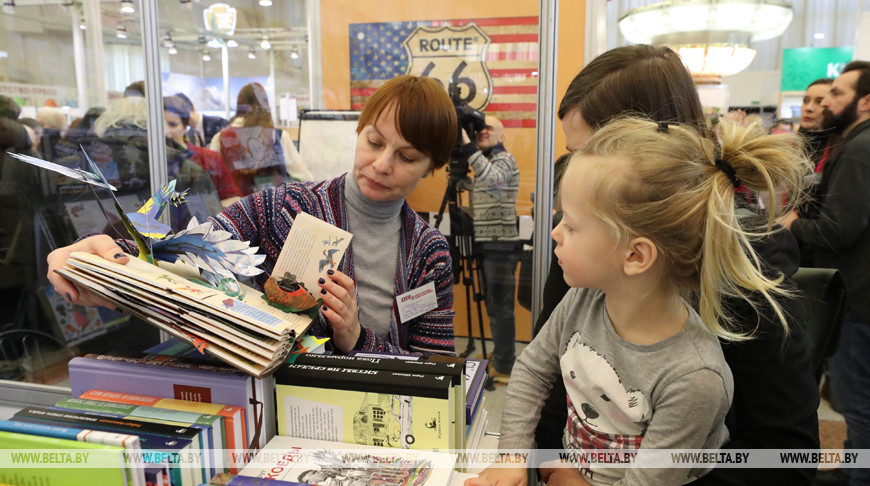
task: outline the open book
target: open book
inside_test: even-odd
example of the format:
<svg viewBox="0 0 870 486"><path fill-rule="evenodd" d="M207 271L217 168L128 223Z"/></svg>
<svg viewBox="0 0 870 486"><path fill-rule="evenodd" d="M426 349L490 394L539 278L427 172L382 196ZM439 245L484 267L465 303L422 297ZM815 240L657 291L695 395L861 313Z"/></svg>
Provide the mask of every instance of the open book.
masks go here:
<svg viewBox="0 0 870 486"><path fill-rule="evenodd" d="M150 323L192 344L202 352L207 352L252 375L260 377L271 372L284 361L296 338L306 332L316 308L305 313L289 311L285 305L270 300L261 292L238 282L240 289L233 289L239 296L233 298L205 283L196 268L181 262L171 263L159 261L157 266L132 257L125 266L88 253L73 252L59 273L73 282L98 294L113 303L128 310ZM343 255L348 243L335 247L339 250L331 254L333 265L323 265L320 261L306 257L313 250L311 241L334 241L339 237L349 242L351 234L301 212L288 236L279 259L280 264L285 253L305 249L306 254L281 268L302 277L299 282L308 284L307 290L315 288L317 275L336 265Z"/></svg>

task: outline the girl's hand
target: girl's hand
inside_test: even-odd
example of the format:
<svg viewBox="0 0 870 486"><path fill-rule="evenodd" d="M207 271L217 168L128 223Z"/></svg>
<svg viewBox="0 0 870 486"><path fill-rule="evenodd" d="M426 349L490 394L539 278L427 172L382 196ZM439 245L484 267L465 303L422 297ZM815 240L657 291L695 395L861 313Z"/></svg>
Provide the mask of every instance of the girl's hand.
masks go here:
<svg viewBox="0 0 870 486"><path fill-rule="evenodd" d="M82 240L68 246L59 248L53 251L47 256L48 270L47 278L54 287L56 292L71 303L88 306L102 306L115 310L116 306L86 289L76 287L73 283L55 272L64 266L71 252L80 251L95 254L107 260L121 264L127 264L130 257L122 251L112 238L107 235L97 235Z"/></svg>
<svg viewBox="0 0 870 486"><path fill-rule="evenodd" d="M528 470L523 467L514 468L494 467L489 467L480 473L477 478L470 478L465 481L464 486L527 486L528 474Z"/></svg>
<svg viewBox="0 0 870 486"><path fill-rule="evenodd" d="M317 282L321 288L320 293L323 303L321 310L324 316L329 322L333 331L333 340L336 347L346 353L353 349L362 331L358 318L358 311L354 281L346 275L336 270L328 270L326 278L322 278Z"/></svg>
<svg viewBox="0 0 870 486"><path fill-rule="evenodd" d="M589 484L585 479L577 468L573 467L560 467L554 468L543 465L540 469L542 481L548 486L589 486Z"/></svg>

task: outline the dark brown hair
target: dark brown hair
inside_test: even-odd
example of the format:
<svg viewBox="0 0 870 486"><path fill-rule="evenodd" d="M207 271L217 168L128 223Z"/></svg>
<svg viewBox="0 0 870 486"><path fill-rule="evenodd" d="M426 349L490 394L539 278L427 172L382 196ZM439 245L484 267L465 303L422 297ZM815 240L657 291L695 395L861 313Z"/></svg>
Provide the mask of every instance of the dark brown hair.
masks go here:
<svg viewBox="0 0 870 486"><path fill-rule="evenodd" d="M369 98L359 118L357 133L361 132L365 126L375 125L381 115L394 107L394 122L399 135L421 152L431 157L434 170L443 167L449 160L458 132L458 128L455 109L444 88L436 81L430 78L405 75L391 79L384 84Z"/></svg>
<svg viewBox="0 0 870 486"><path fill-rule="evenodd" d="M807 90L808 89L813 86L821 84L827 85L831 85L833 83L834 79L835 78L819 78L814 81L807 86Z"/></svg>
<svg viewBox="0 0 870 486"><path fill-rule="evenodd" d="M866 61L852 61L845 66L841 71L841 75L851 71L859 71L859 76L855 84L856 97L861 98L869 94L870 94L870 62Z"/></svg>
<svg viewBox="0 0 870 486"><path fill-rule="evenodd" d="M264 87L259 83L254 82L244 85L238 94L237 101L236 114L230 121L230 123L239 117L243 118L243 127L252 127L256 126L260 127L273 128L274 124L270 110L268 97Z"/></svg>
<svg viewBox="0 0 870 486"><path fill-rule="evenodd" d="M690 74L677 53L664 46L636 45L612 49L593 59L571 82L560 105L558 115L560 119L578 108L583 119L595 131L617 116L631 114L640 115L656 121L674 122L691 126L704 136L708 133L702 107Z"/></svg>

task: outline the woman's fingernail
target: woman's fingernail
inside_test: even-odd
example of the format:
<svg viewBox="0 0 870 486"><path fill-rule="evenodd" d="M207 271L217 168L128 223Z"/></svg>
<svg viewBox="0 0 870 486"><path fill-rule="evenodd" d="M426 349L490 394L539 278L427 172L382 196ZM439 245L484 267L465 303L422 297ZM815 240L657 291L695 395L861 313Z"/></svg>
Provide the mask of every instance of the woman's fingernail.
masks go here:
<svg viewBox="0 0 870 486"><path fill-rule="evenodd" d="M328 310L326 306L324 306L326 305L322 306L322 311L326 311Z"/></svg>
<svg viewBox="0 0 870 486"><path fill-rule="evenodd" d="M72 302L71 294L70 293L66 293L65 296L66 296L66 300L70 302Z"/></svg>
<svg viewBox="0 0 870 486"><path fill-rule="evenodd" d="M327 272L328 275L333 275L335 273L334 270L330 269Z"/></svg>
<svg viewBox="0 0 870 486"><path fill-rule="evenodd" d="M319 284L325 284L325 280L322 278L321 277L318 281Z"/></svg>
<svg viewBox="0 0 870 486"><path fill-rule="evenodd" d="M119 259L125 256L125 254L123 253L116 253L113 258L115 259Z"/></svg>
<svg viewBox="0 0 870 486"><path fill-rule="evenodd" d="M321 289L320 293L324 295L328 294L327 293L325 289Z"/></svg>

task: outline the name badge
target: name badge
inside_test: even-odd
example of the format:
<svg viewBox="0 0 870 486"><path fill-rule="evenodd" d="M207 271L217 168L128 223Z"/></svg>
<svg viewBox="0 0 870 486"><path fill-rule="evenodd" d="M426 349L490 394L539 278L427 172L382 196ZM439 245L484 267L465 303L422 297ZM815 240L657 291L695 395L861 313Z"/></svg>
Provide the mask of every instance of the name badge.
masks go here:
<svg viewBox="0 0 870 486"><path fill-rule="evenodd" d="M430 282L423 286L412 290L396 297L399 316L402 323L406 322L436 308L437 308L437 297L434 282Z"/></svg>

